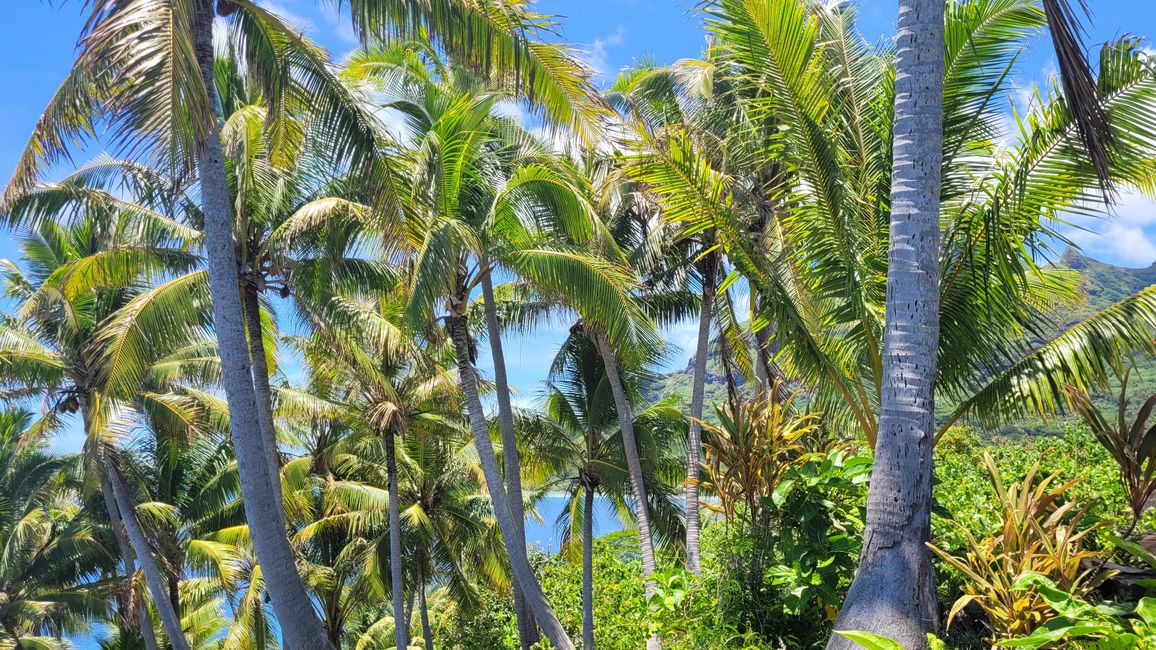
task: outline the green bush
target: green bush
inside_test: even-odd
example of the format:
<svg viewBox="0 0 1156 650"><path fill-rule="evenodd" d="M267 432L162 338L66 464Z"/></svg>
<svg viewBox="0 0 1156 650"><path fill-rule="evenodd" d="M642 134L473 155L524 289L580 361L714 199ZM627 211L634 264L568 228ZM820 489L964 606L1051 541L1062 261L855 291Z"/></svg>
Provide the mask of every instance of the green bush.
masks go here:
<svg viewBox="0 0 1156 650"><path fill-rule="evenodd" d="M717 617L724 628L766 640L768 647L812 648L823 647L851 579L859 553L869 459L837 452L816 457L791 470L770 499L768 523L756 529L718 521L704 528L704 590L714 593L718 603Z"/></svg>

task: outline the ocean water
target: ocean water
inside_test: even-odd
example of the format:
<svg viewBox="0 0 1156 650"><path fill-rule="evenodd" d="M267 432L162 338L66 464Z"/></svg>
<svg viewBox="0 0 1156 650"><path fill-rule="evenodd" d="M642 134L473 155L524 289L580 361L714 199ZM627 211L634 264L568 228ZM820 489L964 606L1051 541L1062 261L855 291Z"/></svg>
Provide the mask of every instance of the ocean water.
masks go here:
<svg viewBox="0 0 1156 650"><path fill-rule="evenodd" d="M557 519L565 504L566 497L559 495L548 495L540 500L537 506L537 517L528 513L525 529L528 544L550 554L557 553L562 536L556 525ZM595 501L593 534L596 538L625 528L608 500L602 497L596 497Z"/></svg>

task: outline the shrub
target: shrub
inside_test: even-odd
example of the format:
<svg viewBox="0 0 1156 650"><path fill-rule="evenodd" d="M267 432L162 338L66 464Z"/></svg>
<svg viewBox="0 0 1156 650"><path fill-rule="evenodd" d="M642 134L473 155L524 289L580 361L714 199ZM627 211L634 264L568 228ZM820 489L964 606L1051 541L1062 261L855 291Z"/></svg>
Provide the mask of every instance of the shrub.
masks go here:
<svg viewBox="0 0 1156 650"><path fill-rule="evenodd" d="M938 556L965 576L963 594L954 604L948 618L948 625L964 606L974 603L983 609L990 623L994 641L1028 635L1056 615L1039 591L1019 587L1021 577L1030 574L1041 574L1054 581L1062 589L1079 597L1086 595L1102 581L1103 573L1082 565L1083 561L1099 557L1098 553L1084 548L1084 542L1102 523L1088 523L1086 517L1088 506L1078 501L1065 501L1066 492L1079 482L1059 483L1059 471L1037 481L1040 465L1038 460L1019 482L1005 486L993 457L984 451L983 460L996 500L1001 525L998 534L979 540L967 529L960 529L967 542L964 555L954 555L930 544Z"/></svg>
<svg viewBox="0 0 1156 650"><path fill-rule="evenodd" d="M704 529L704 587L718 599L718 618L728 628L765 638L773 647L807 648L823 646L854 570L860 548L866 480L871 460L838 451L827 454L815 454L798 466L787 469L775 490L762 502L764 526L752 527L718 520Z"/></svg>

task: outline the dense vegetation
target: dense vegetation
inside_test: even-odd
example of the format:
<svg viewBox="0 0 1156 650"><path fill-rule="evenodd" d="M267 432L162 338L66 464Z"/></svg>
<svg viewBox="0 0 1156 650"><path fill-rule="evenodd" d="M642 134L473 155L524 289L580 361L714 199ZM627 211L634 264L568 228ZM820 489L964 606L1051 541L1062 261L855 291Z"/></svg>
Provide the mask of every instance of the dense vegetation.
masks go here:
<svg viewBox="0 0 1156 650"><path fill-rule="evenodd" d="M525 2L353 0L346 5L363 45L341 62L251 0L90 0L74 68L46 109L0 201L0 217L22 239L21 256L0 268L8 309L0 325L0 648L60 648L87 634L106 648L575 648L584 648L1051 647L1151 648L1156 642L1150 503L1156 491L1156 396L1144 380L1156 351L1156 290L1150 269L1124 273L1071 253L1058 258L1066 212L1103 215L1119 190L1156 188L1156 61L1134 36L1107 42L1085 70L1070 7L1058 0L909 0L941 12L901 17L898 45L871 46L856 30L853 6L805 0L717 0L700 6L710 45L699 58L624 69L607 89ZM560 321L569 327L531 409L514 407L502 342ZM1069 56L1026 114L1008 118L1002 107L1019 52L1047 30ZM918 20L931 29L933 116L912 122L911 47ZM687 373L657 378L665 326L696 322L696 349ZM525 520L544 497L563 501L558 554L526 546ZM611 508L627 530L594 539L595 508ZM71 428L85 437L78 454L50 453L50 437ZM58 164L94 141L113 149L66 173Z"/></svg>

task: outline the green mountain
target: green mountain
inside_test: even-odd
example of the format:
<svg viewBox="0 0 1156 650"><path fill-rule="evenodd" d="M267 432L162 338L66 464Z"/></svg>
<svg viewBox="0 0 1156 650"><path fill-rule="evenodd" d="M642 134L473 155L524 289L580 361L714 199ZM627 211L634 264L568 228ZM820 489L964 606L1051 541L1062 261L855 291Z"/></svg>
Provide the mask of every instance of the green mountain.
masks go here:
<svg viewBox="0 0 1156 650"><path fill-rule="evenodd" d="M1091 314L1156 283L1156 264L1143 268L1120 267L1093 259L1069 247L1056 264L1076 271L1081 279L1083 291L1087 297L1086 302L1065 314L1057 325L1057 332L1067 328ZM693 357L685 368L654 376L646 388L646 392L653 400L676 394L686 405L690 403L693 372ZM1129 400L1134 407L1156 391L1156 359L1139 358L1129 381ZM725 402L726 388L721 365L716 358L709 358L706 389L706 417L713 420L712 404ZM1007 434L1022 433L1058 433L1061 424L1054 422L1026 421L993 433ZM1106 413L1113 413L1115 396L1104 396L1101 400Z"/></svg>
<svg viewBox="0 0 1156 650"><path fill-rule="evenodd" d="M1061 257L1059 264L1067 267L1077 272L1083 281L1083 289L1088 298L1085 308L1074 315L1072 322L1090 313L1104 308L1155 283L1156 283L1156 263L1146 268L1130 268L1117 266L1095 260L1069 248Z"/></svg>

